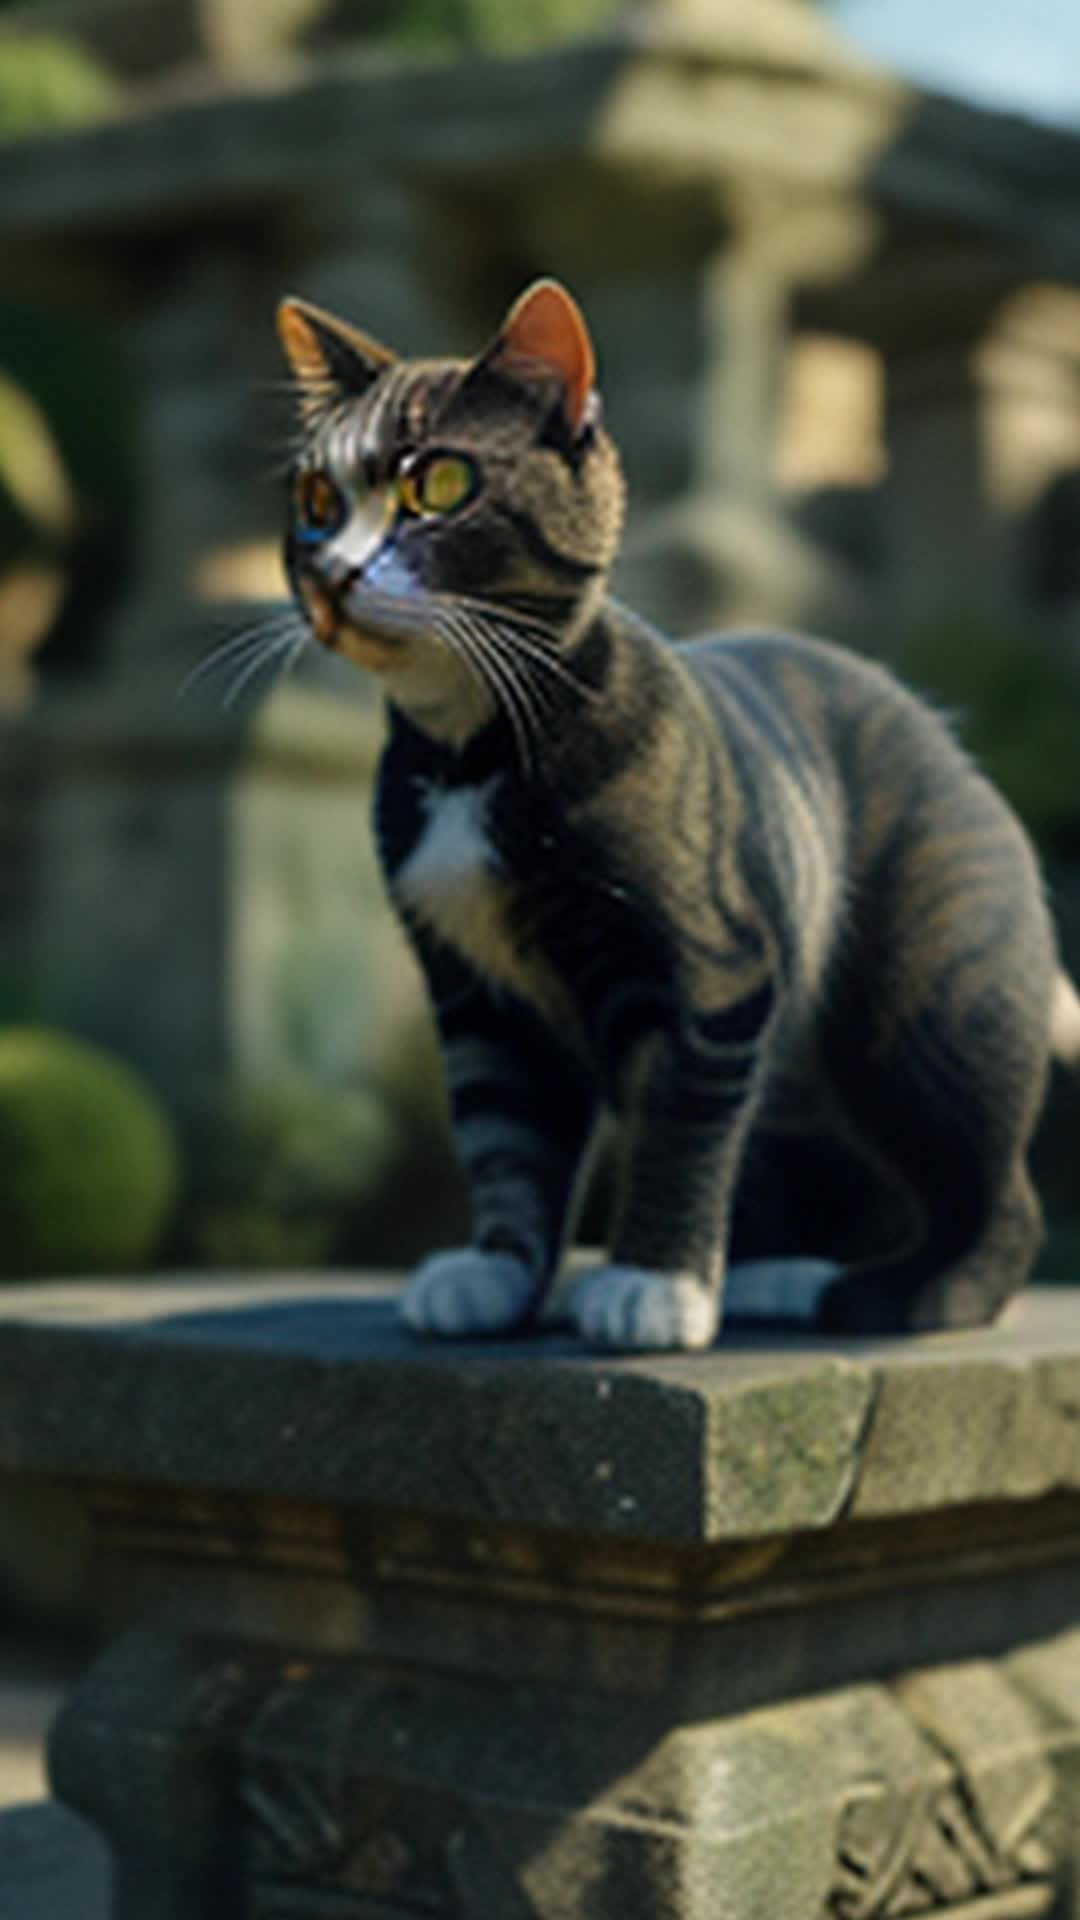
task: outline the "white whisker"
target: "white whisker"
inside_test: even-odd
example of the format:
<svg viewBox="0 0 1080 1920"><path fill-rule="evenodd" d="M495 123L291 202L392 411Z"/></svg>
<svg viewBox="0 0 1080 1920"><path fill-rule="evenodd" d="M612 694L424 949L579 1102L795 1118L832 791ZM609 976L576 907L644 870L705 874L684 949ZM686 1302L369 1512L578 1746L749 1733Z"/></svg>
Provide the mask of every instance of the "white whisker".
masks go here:
<svg viewBox="0 0 1080 1920"><path fill-rule="evenodd" d="M533 723L527 704L522 701L519 687L498 658L470 628L467 621L461 615L444 612L442 625L443 631L449 642L491 693L497 708L504 713L510 726L524 773L529 774L535 764L528 730Z"/></svg>
<svg viewBox="0 0 1080 1920"><path fill-rule="evenodd" d="M538 618L500 607L497 603L463 595L454 602L455 611L464 615L472 622L474 631L512 651L515 656L524 656L551 679L559 681L584 701L597 700L596 690L583 683L559 653L559 628Z"/></svg>
<svg viewBox="0 0 1080 1920"><path fill-rule="evenodd" d="M297 652L297 636L293 633L286 633L257 651L254 657L244 662L225 694L222 704L224 710L231 710L242 692L266 666L272 668L281 662L281 672L286 670ZM274 678L280 677L280 671Z"/></svg>
<svg viewBox="0 0 1080 1920"><path fill-rule="evenodd" d="M552 643L557 644L561 630L557 624L533 615L501 605L498 601L474 595L454 596L456 607L482 619L495 619L503 623L515 623L520 629L528 629Z"/></svg>
<svg viewBox="0 0 1080 1920"><path fill-rule="evenodd" d="M206 679L237 664L250 653L257 653L287 634L306 633L296 609L290 605L273 609L254 623L225 638L187 672L177 690L176 699L181 700Z"/></svg>
<svg viewBox="0 0 1080 1920"><path fill-rule="evenodd" d="M568 684L576 691L578 686L566 672L554 671L549 679L532 674L531 669L537 665L554 668L556 664L543 657L535 661L528 647L523 647L518 636L509 633L493 624L482 632L483 643L493 650L512 667L522 683L528 686L535 700L544 702L549 715L557 702L557 683L564 685Z"/></svg>
<svg viewBox="0 0 1080 1920"><path fill-rule="evenodd" d="M523 770L527 775L534 770L536 763L534 744L538 746L542 735L543 714L537 710L536 691L521 674L511 652L492 643L491 635L477 632L467 615L459 613L454 618L455 631L481 664L488 685L511 726Z"/></svg>

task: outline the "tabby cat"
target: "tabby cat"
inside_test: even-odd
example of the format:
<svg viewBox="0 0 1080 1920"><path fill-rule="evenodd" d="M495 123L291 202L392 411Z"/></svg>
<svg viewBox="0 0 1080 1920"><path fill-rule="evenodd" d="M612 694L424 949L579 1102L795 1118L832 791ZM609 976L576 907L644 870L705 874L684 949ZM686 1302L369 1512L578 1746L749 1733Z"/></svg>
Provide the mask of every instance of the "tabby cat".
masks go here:
<svg viewBox="0 0 1080 1920"><path fill-rule="evenodd" d="M817 640L758 631L672 644L606 595L625 501L618 456L601 423L590 340L577 305L555 281L541 280L523 294L478 359L407 361L300 299L282 303L278 327L301 401L302 449L293 473L286 557L292 589L318 642L382 679L390 715L375 804L377 842L390 893L429 983L444 1056L454 1136L472 1196L473 1244L423 1261L402 1294L404 1321L420 1334L465 1336L519 1329L535 1314L559 1263L600 1115L613 1116L620 1153L609 1260L578 1281L570 1312L586 1340L609 1348L704 1348L716 1335L724 1287L742 1310L807 1316L821 1329L877 1333L986 1322L1025 1279L1040 1238L1040 1212L1025 1163L1052 1052L1080 1054L1080 1003L1060 969L1032 849L1017 820L931 711L878 665Z"/></svg>

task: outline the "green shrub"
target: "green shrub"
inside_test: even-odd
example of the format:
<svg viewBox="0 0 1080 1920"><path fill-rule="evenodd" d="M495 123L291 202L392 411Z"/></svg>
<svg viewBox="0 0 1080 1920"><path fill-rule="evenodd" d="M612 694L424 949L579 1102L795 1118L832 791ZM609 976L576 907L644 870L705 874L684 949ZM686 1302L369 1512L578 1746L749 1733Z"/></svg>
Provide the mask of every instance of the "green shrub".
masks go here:
<svg viewBox="0 0 1080 1920"><path fill-rule="evenodd" d="M899 659L906 677L957 715L960 736L988 775L1000 786L1034 835L1045 848L1075 843L1080 807L1076 775L1077 714L1080 709L1080 678L1060 648L1033 626L1030 630L975 615L953 614L929 621L908 636Z"/></svg>
<svg viewBox="0 0 1080 1920"><path fill-rule="evenodd" d="M5 35L0 42L0 138L80 124L106 116L115 106L118 89L106 69L74 42L52 35Z"/></svg>
<svg viewBox="0 0 1080 1920"><path fill-rule="evenodd" d="M148 1264L158 1244L176 1189L176 1156L169 1124L155 1097L132 1071L95 1047L45 1028L13 1027L0 1031L0 1278L105 1272L127 1274Z"/></svg>
<svg viewBox="0 0 1080 1920"><path fill-rule="evenodd" d="M183 1213L184 1255L211 1266L293 1267L322 1264L333 1255L354 1209L379 1189L399 1148L399 1122L376 1090L364 1086L331 1088L291 1079L271 1082L237 1081L225 1083L205 1094L189 1118L186 1134L187 1181Z"/></svg>

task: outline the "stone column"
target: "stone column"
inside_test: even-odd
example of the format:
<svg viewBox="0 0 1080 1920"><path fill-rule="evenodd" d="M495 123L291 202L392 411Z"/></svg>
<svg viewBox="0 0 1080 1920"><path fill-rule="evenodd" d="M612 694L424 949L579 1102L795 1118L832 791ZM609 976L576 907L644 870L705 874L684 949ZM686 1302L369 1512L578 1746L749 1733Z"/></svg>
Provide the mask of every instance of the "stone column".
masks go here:
<svg viewBox="0 0 1080 1920"><path fill-rule="evenodd" d="M702 289L703 336L710 357L702 381L702 405L696 421L697 464L704 491L735 495L768 511L775 510L774 457L782 397L790 292L777 269L744 240L716 256L705 267Z"/></svg>
<svg viewBox="0 0 1080 1920"><path fill-rule="evenodd" d="M954 337L919 343L907 351L901 338L886 349L886 416L890 476L887 492L889 573L885 598L890 618L901 626L947 611L978 612L1002 620L1030 610L1030 582L1025 576L1024 534L1027 517L1055 476L1080 464L1080 353L1076 347L1080 295L1047 286L1008 296Z"/></svg>
<svg viewBox="0 0 1080 1920"><path fill-rule="evenodd" d="M33 717L33 746L39 769L33 938L35 990L39 1015L93 1038L136 1062L170 1098L182 1104L199 1083L223 1074L261 1078L306 1073L331 1082L362 1070L414 991L376 870L367 811L380 723L374 711L301 688L242 713L191 712L168 702L155 710L121 685L107 695L53 699Z"/></svg>
<svg viewBox="0 0 1080 1920"><path fill-rule="evenodd" d="M109 637L107 672L94 690L56 689L40 700L24 722L29 762L49 769L37 788L36 881L28 934L38 1013L131 1057L180 1105L197 1084L224 1074L264 1078L299 1072L332 1081L362 1070L421 1001L419 984L383 898L369 828L370 786L382 725L378 696L362 676L310 650L291 680L272 693L273 661L231 706L225 697L240 663L180 698L184 675L225 636L264 626L286 594L279 559L286 434L294 427L285 392L271 410L265 390L284 381L272 323L278 297L299 290L399 339L410 313L416 338L426 331L422 301L412 284L411 207L383 197L368 208L365 226L293 223L286 208L243 248L175 255L169 277L130 318L140 404L141 516L134 585Z"/></svg>
<svg viewBox="0 0 1080 1920"><path fill-rule="evenodd" d="M174 242L165 273L130 306L126 329L137 405L137 459L141 484L132 588L109 636L112 675L165 701L174 698L187 668L252 604L285 594L285 583L273 548L279 520L285 415L280 416L279 445L271 444L266 414L266 386L280 371L273 351L273 311L260 252L227 245L191 250Z"/></svg>
<svg viewBox="0 0 1080 1920"><path fill-rule="evenodd" d="M294 292L346 318L399 354L430 355L478 348L483 341L461 336L460 265L453 257L454 222L438 218L429 199L386 177L368 182L362 195L339 194L322 206L290 207L280 230L288 251L288 285L280 285L277 293ZM488 316L492 331L499 315Z"/></svg>
<svg viewBox="0 0 1080 1920"><path fill-rule="evenodd" d="M958 341L906 353L901 349L885 356L886 435L889 469L886 491L886 573L882 596L890 624L901 629L943 612L1011 612L1016 606L1015 566L1002 516L988 497L982 438L984 394L977 367L977 336L965 335Z"/></svg>
<svg viewBox="0 0 1080 1920"><path fill-rule="evenodd" d="M601 372L611 383L610 425L623 453L630 487L630 520L616 585L631 604L679 634L741 620L805 621L831 605L835 596L827 563L786 519L773 477L788 326L788 287L784 275L739 236L718 237L709 251L662 270L611 273L576 282L601 349Z"/></svg>

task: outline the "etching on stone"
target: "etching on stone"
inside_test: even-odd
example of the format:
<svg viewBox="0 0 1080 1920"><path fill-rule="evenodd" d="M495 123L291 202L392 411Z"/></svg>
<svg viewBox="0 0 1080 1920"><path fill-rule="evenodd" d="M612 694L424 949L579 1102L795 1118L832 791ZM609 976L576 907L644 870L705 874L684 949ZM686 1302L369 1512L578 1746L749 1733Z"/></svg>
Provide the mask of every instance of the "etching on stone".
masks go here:
<svg viewBox="0 0 1080 1920"><path fill-rule="evenodd" d="M1054 1782L1048 1768L1041 1773L1036 1791L1024 1797L1021 1821L990 1825L964 1779L956 1778L944 1787L905 1797L872 1786L859 1791L845 1805L838 1825L836 1875L826 1907L831 1920L901 1920L945 1912L955 1920L1035 1920L1050 1914L1057 1892L1052 1826Z"/></svg>
<svg viewBox="0 0 1080 1920"><path fill-rule="evenodd" d="M317 1920L360 1910L368 1920L392 1913L395 1919L456 1920L460 1908L446 1875L447 1836L434 1832L435 1822L414 1806L397 1805L399 1797L380 1781L350 1782L348 1790L327 1776L318 1781L299 1767L262 1762L244 1781L243 1794L248 1817L251 1920L297 1920L299 1913Z"/></svg>

